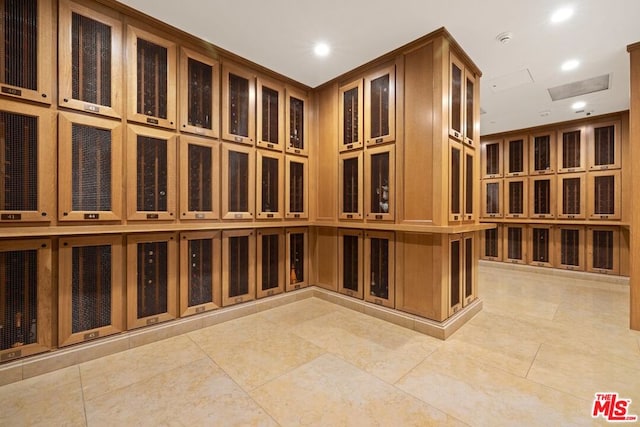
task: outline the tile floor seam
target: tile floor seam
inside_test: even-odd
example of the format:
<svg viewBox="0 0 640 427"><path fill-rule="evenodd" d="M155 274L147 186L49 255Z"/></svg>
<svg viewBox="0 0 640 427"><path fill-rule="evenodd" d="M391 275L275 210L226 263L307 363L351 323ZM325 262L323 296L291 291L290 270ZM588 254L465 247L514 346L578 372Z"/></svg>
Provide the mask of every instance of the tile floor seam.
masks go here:
<svg viewBox="0 0 640 427"><path fill-rule="evenodd" d="M543 343L540 343L532 361L524 377L525 379L529 379L528 377L531 370L537 358L538 354L539 353Z"/></svg>
<svg viewBox="0 0 640 427"><path fill-rule="evenodd" d="M532 383L543 387L550 390L560 393L564 395L570 396L581 401L586 402L591 402L592 400L593 399L588 399L574 394L557 388L530 378L526 378L526 380Z"/></svg>
<svg viewBox="0 0 640 427"><path fill-rule="evenodd" d="M76 367L78 371L78 375L80 384L80 391L82 399L83 413L84 414L85 426L89 426L87 413L86 410L86 403L84 395L84 390L82 378L82 373L80 368L80 364L77 364Z"/></svg>

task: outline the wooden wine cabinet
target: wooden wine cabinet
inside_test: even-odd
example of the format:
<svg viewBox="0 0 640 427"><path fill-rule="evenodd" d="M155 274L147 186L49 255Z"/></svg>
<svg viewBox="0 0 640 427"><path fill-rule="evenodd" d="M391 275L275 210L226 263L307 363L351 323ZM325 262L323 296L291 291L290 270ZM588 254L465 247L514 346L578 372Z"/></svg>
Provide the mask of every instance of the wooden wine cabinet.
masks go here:
<svg viewBox="0 0 640 427"><path fill-rule="evenodd" d="M526 229L525 225L504 224L503 229L503 261L518 264L526 264L527 262L526 244L527 240Z"/></svg>
<svg viewBox="0 0 640 427"><path fill-rule="evenodd" d="M256 186L257 192L256 196L257 200L257 219L279 219L283 218L284 204L284 193L283 195L285 173L282 154L260 150L257 150L257 162L256 169L257 181Z"/></svg>
<svg viewBox="0 0 640 427"><path fill-rule="evenodd" d="M124 288L124 257L122 235L114 236L98 236L63 238L59 240L59 281L58 340L60 346L70 345L121 332L124 330L124 302L123 298Z"/></svg>
<svg viewBox="0 0 640 427"><path fill-rule="evenodd" d="M558 151L557 155L558 167L558 173L568 173L585 171L586 165L586 148L585 127L579 126L565 129L558 131L558 139L557 143Z"/></svg>
<svg viewBox="0 0 640 427"><path fill-rule="evenodd" d="M364 109L365 113L364 128L365 135L364 137L366 146L373 146L384 143L395 141L395 65L392 64L374 72L368 75L364 79Z"/></svg>
<svg viewBox="0 0 640 427"><path fill-rule="evenodd" d="M257 146L271 150L282 151L285 139L284 135L285 127L284 123L285 105L285 89L283 84L265 78L259 77L257 81Z"/></svg>
<svg viewBox="0 0 640 427"><path fill-rule="evenodd" d="M53 298L52 279L52 264L51 241L46 239L7 240L0 241L0 362L8 361L34 354L49 351L52 347L52 330L53 326L52 311Z"/></svg>
<svg viewBox="0 0 640 427"><path fill-rule="evenodd" d="M256 293L256 298L262 298L282 293L285 289L286 278L285 273L285 234L283 229L261 229L257 231L257 253L256 274L257 278Z"/></svg>
<svg viewBox="0 0 640 427"><path fill-rule="evenodd" d="M255 106L256 102L255 75L251 72L243 68L230 63L223 63L222 70L222 138L228 141L250 145L254 145L255 135Z"/></svg>
<svg viewBox="0 0 640 427"><path fill-rule="evenodd" d="M177 81L177 48L176 43L132 25L127 25L127 63L128 67L127 94L127 116L128 120L149 125L172 129L176 129L177 93L176 89Z"/></svg>
<svg viewBox="0 0 640 427"><path fill-rule="evenodd" d="M308 218L308 159L296 156L285 155L286 164L285 175L285 194L286 206L285 217L289 219L297 219Z"/></svg>
<svg viewBox="0 0 640 427"><path fill-rule="evenodd" d="M0 162L2 169L0 176L0 224L10 224L28 222L50 222L55 213L56 163L55 144L50 143L49 138L55 133L51 118L51 112L47 109L9 100L3 100L0 110Z"/></svg>
<svg viewBox="0 0 640 427"><path fill-rule="evenodd" d="M502 261L503 257L502 254L503 240L502 236L503 226L499 224L496 224L495 228L485 230L481 234L481 253L480 258L482 259L494 261Z"/></svg>
<svg viewBox="0 0 640 427"><path fill-rule="evenodd" d="M220 231L202 231L198 232L184 232L180 234L180 277L179 281L180 311L180 316L183 317L216 309L222 306L221 299L222 295L221 284L221 264L222 252Z"/></svg>
<svg viewBox="0 0 640 427"><path fill-rule="evenodd" d="M532 218L540 218L551 219L555 218L556 206L556 189L557 191L556 177L549 175L544 175L540 176L529 176L529 216Z"/></svg>
<svg viewBox="0 0 640 427"><path fill-rule="evenodd" d="M395 202L395 146L382 146L365 150L365 182L367 183L365 195L366 218L369 220L385 220L390 221L394 220Z"/></svg>
<svg viewBox="0 0 640 427"><path fill-rule="evenodd" d="M588 182L587 191L591 198L588 202L590 219L609 220L617 220L621 219L621 170L601 170L603 171L589 172L587 175Z"/></svg>
<svg viewBox="0 0 640 427"><path fill-rule="evenodd" d="M48 104L51 104L55 60L53 56L54 39L52 29L53 23L51 1L47 0L1 0L0 5L2 28L0 35L0 44L3 48L0 60L0 95Z"/></svg>
<svg viewBox="0 0 640 427"><path fill-rule="evenodd" d="M218 219L220 215L220 186L219 182L220 170L220 142L186 135L182 135L179 142L179 157L180 167L179 194L180 220Z"/></svg>
<svg viewBox="0 0 640 427"><path fill-rule="evenodd" d="M528 171L528 137L523 135L505 139L504 144L504 152L505 166L504 177L514 177L527 175Z"/></svg>
<svg viewBox="0 0 640 427"><path fill-rule="evenodd" d="M223 142L222 147L222 219L252 219L254 215L255 187L255 180L254 176L255 172L255 150L250 147L246 147L238 145L224 144Z"/></svg>
<svg viewBox="0 0 640 427"><path fill-rule="evenodd" d="M501 218L504 216L503 195L503 187L504 181L501 179L482 180L482 218Z"/></svg>
<svg viewBox="0 0 640 427"><path fill-rule="evenodd" d="M523 218L528 216L528 178L510 178L504 180L504 186L505 209L504 218Z"/></svg>
<svg viewBox="0 0 640 427"><path fill-rule="evenodd" d="M59 113L59 119L58 160L59 158L58 217L59 221L113 221L122 219L122 165L123 161L122 144L122 126L120 122L77 114Z"/></svg>
<svg viewBox="0 0 640 427"><path fill-rule="evenodd" d="M218 61L189 49L182 47L180 57L180 114L179 118L181 131L218 139L220 134L219 130L220 100L220 67Z"/></svg>
<svg viewBox="0 0 640 427"><path fill-rule="evenodd" d="M395 308L395 233L392 231L374 231L368 230L365 232L364 249L364 299L373 303L391 308Z"/></svg>
<svg viewBox="0 0 640 427"><path fill-rule="evenodd" d="M228 306L256 299L256 288L255 265L256 247L254 230L232 230L230 231L223 231L222 244L222 306Z"/></svg>
<svg viewBox="0 0 640 427"><path fill-rule="evenodd" d="M309 286L309 231L307 227L286 228L286 267L285 271L289 275L285 278L286 284L286 291L290 291Z"/></svg>
<svg viewBox="0 0 640 427"><path fill-rule="evenodd" d="M128 125L127 159L127 207L129 220L176 220L176 166L177 138L175 134L162 130L132 125Z"/></svg>
<svg viewBox="0 0 640 427"><path fill-rule="evenodd" d="M560 225L555 228L555 266L562 269L571 270L584 271L586 266L585 263L585 250L586 246L585 229L583 226L569 225Z"/></svg>
<svg viewBox="0 0 640 427"><path fill-rule="evenodd" d="M344 153L340 155L339 174L339 205L340 209L339 214L339 219L362 219L363 215L363 195L364 191L363 184L363 152L356 152L354 153Z"/></svg>
<svg viewBox="0 0 640 427"><path fill-rule="evenodd" d="M621 167L621 122L616 120L614 121L599 123L595 124L588 129L589 149L588 158L589 170L595 170L618 169Z"/></svg>
<svg viewBox="0 0 640 427"><path fill-rule="evenodd" d="M139 235L127 235L127 328L132 329L175 319L178 311L177 301L178 297L177 278L178 261L177 236L173 233L154 233Z"/></svg>
<svg viewBox="0 0 640 427"><path fill-rule="evenodd" d="M481 177L484 179L498 178L503 176L503 140L498 140L496 141L488 141L482 144L481 149Z"/></svg>
<svg viewBox="0 0 640 427"><path fill-rule="evenodd" d="M529 235L528 244L529 264L540 267L555 267L555 262L554 257L555 253L554 246L555 241L554 236L554 227L549 225L531 224L528 228Z"/></svg>
<svg viewBox="0 0 640 427"><path fill-rule="evenodd" d="M587 227L587 271L597 273L618 275L620 271L620 232L618 227Z"/></svg>
<svg viewBox="0 0 640 427"><path fill-rule="evenodd" d="M363 285L363 254L363 232L359 230L354 230L338 229L338 256L339 261L338 268L339 274L338 287L338 291L349 296L362 299L364 294Z"/></svg>
<svg viewBox="0 0 640 427"><path fill-rule="evenodd" d="M463 145L456 141L450 139L449 144L449 223L462 221L464 186L464 165Z"/></svg>
<svg viewBox="0 0 640 427"><path fill-rule="evenodd" d="M556 134L553 130L549 132L534 133L530 138L529 163L529 171L530 175L554 174L556 170L556 155L557 151L556 140Z"/></svg>
<svg viewBox="0 0 640 427"><path fill-rule="evenodd" d="M560 198L558 205L557 217L565 219L584 219L586 216L586 186L584 173L576 173L572 174L563 174L557 176L558 182L558 191L557 193Z"/></svg>
<svg viewBox="0 0 640 427"><path fill-rule="evenodd" d="M61 0L59 4L58 59L58 102L60 106L97 114L118 118L122 117L122 60L121 56L122 36L122 23L116 13L102 13L68 0Z"/></svg>
<svg viewBox="0 0 640 427"><path fill-rule="evenodd" d="M363 81L360 79L343 86L339 87L339 152L361 148L363 145Z"/></svg>
<svg viewBox="0 0 640 427"><path fill-rule="evenodd" d="M285 117L286 153L308 156L309 114L308 107L309 103L308 96L301 91L290 87L286 87Z"/></svg>
<svg viewBox="0 0 640 427"><path fill-rule="evenodd" d="M464 189L463 196L463 221L468 222L473 222L476 218L476 206L477 181L477 177L475 173L476 163L475 157L476 153L475 148L465 147L463 153L464 157L463 170Z"/></svg>
<svg viewBox="0 0 640 427"><path fill-rule="evenodd" d="M448 314L450 317L475 299L477 277L475 258L475 240L473 233L449 235L449 252L448 256L449 264L448 289Z"/></svg>

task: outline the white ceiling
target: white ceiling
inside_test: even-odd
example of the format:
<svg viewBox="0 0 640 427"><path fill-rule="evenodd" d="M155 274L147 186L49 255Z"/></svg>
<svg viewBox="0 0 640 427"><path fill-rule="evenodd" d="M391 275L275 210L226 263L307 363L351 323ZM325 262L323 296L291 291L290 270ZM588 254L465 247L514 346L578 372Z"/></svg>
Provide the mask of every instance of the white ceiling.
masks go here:
<svg viewBox="0 0 640 427"><path fill-rule="evenodd" d="M443 26L448 30L484 73L481 82L481 108L487 112L480 117L482 135L580 118L589 113L596 115L629 109L629 64L626 46L640 40L640 0L447 0L181 0L120 0L121 2L214 44L311 87L315 87L337 76ZM611 89L553 103L546 88L598 76L611 73ZM500 92L492 92L492 80L527 70L534 81ZM573 6L574 16L564 23L552 24L549 16L562 6ZM312 51L316 41L327 41L333 50L327 58L316 58ZM575 71L564 72L559 69L564 61L574 58L582 63ZM496 41L496 35L506 31L514 33L511 42L503 45ZM577 100L584 100L587 104L582 113L573 112L570 105Z"/></svg>

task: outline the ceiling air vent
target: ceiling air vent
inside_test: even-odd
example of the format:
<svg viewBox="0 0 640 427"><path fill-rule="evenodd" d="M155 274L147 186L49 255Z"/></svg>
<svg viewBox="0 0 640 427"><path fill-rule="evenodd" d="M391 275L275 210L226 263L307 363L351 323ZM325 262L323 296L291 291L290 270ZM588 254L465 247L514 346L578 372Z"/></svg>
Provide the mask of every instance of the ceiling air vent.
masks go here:
<svg viewBox="0 0 640 427"><path fill-rule="evenodd" d="M610 74L604 75L551 88L547 89L553 101L557 101L582 95L596 92L609 89L610 81Z"/></svg>

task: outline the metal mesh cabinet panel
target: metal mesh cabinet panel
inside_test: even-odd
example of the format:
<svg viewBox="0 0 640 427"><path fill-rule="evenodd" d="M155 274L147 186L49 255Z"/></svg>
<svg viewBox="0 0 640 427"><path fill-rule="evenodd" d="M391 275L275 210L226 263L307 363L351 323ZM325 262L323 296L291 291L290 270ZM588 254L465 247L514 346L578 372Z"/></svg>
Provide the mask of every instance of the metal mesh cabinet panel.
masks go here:
<svg viewBox="0 0 640 427"><path fill-rule="evenodd" d="M529 239L530 248L529 249L531 265L540 266L553 267L555 262L553 258L554 254L554 250L553 227L549 226L536 225L532 225L529 229L530 234Z"/></svg>
<svg viewBox="0 0 640 427"><path fill-rule="evenodd" d="M201 232L185 232L180 234L180 269L181 273L180 278L180 315L183 317L215 309L221 307L221 231L203 231Z"/></svg>
<svg viewBox="0 0 640 427"><path fill-rule="evenodd" d="M395 141L395 66L391 65L365 76L364 84L364 104L365 118L364 123L365 129L365 134L364 138L367 146Z"/></svg>
<svg viewBox="0 0 640 427"><path fill-rule="evenodd" d="M598 170L617 169L621 167L621 125L620 121L614 121L595 124L589 129L589 170Z"/></svg>
<svg viewBox="0 0 640 427"><path fill-rule="evenodd" d="M464 277L463 272L463 254L462 241L459 236L451 236L449 244L449 274L448 307L449 317L462 308L462 303L463 281Z"/></svg>
<svg viewBox="0 0 640 427"><path fill-rule="evenodd" d="M553 174L556 169L556 145L555 132L544 132L546 133L535 134L531 136L530 143L530 151L529 155L530 163L529 169L530 175Z"/></svg>
<svg viewBox="0 0 640 427"><path fill-rule="evenodd" d="M392 308L395 307L395 233L391 232L366 231L365 235L364 274L364 284L365 288L364 297L366 301Z"/></svg>
<svg viewBox="0 0 640 427"><path fill-rule="evenodd" d="M365 179L367 191L365 195L366 217L369 220L393 220L395 216L395 147L392 145L367 149L365 152L366 163L365 170Z"/></svg>
<svg viewBox="0 0 640 427"><path fill-rule="evenodd" d="M582 126L558 131L558 173L585 171L586 163L586 147L585 130Z"/></svg>
<svg viewBox="0 0 640 427"><path fill-rule="evenodd" d="M339 240L339 282L338 289L341 293L358 298L363 299L363 234L361 231L343 230L338 230Z"/></svg>
<svg viewBox="0 0 640 427"><path fill-rule="evenodd" d="M254 232L250 230L223 231L223 265L225 266L222 271L222 302L223 306L227 306L256 299L256 282L255 278L256 250L256 246Z"/></svg>
<svg viewBox="0 0 640 427"><path fill-rule="evenodd" d="M257 85L257 114L258 126L257 145L260 147L278 151L282 151L284 144L284 134L285 92L284 85L274 81L263 78L258 78Z"/></svg>
<svg viewBox="0 0 640 427"><path fill-rule="evenodd" d="M284 171L282 154L279 154L258 150L257 155L257 218L271 219L283 217L284 183Z"/></svg>
<svg viewBox="0 0 640 427"><path fill-rule="evenodd" d="M283 229L262 229L257 232L257 281L256 294L257 298L261 298L284 292L285 286L285 234Z"/></svg>
<svg viewBox="0 0 640 427"><path fill-rule="evenodd" d="M224 63L222 68L223 72L222 101L222 137L226 140L250 145L254 145L255 135L255 122L256 86L254 74L243 68L228 63Z"/></svg>
<svg viewBox="0 0 640 427"><path fill-rule="evenodd" d="M219 204L220 194L219 176L220 164L220 142L189 136L181 136L180 141L179 155L180 169L180 181L179 185L180 193L180 220L201 219L218 219L220 214Z"/></svg>
<svg viewBox="0 0 640 427"><path fill-rule="evenodd" d="M255 194L255 167L254 163L255 151L251 148L238 145L223 144L222 149L222 215L223 219L248 219L253 218Z"/></svg>
<svg viewBox="0 0 640 427"><path fill-rule="evenodd" d="M339 134L339 151L345 151L359 148L363 146L363 117L362 113L363 107L363 81L360 79L339 88L339 94L339 111L340 117Z"/></svg>
<svg viewBox="0 0 640 427"><path fill-rule="evenodd" d="M308 217L308 159L287 155L286 158L285 183L285 191L286 209L285 214L286 218L293 218L295 219Z"/></svg>
<svg viewBox="0 0 640 427"><path fill-rule="evenodd" d="M585 234L585 228L580 226L556 226L555 253L555 259L557 267L569 270L576 270L585 271L585 249L587 245Z"/></svg>
<svg viewBox="0 0 640 427"><path fill-rule="evenodd" d="M616 227L587 227L587 246L588 250L587 257L587 271L606 274L612 274L616 275L620 273L620 230Z"/></svg>
<svg viewBox="0 0 640 427"><path fill-rule="evenodd" d="M307 141L308 133L308 98L306 94L292 88L286 87L285 118L285 131L286 151L292 154L308 155L308 145Z"/></svg>
<svg viewBox="0 0 640 427"><path fill-rule="evenodd" d="M621 171L617 170L610 171L596 171L588 173L588 193L590 197L589 202L589 217L593 219L608 220L621 219Z"/></svg>
<svg viewBox="0 0 640 427"><path fill-rule="evenodd" d="M288 275L286 278L286 290L289 291L308 286L309 269L308 238L308 228L288 228L286 231L286 248L287 252L286 263L286 271Z"/></svg>
<svg viewBox="0 0 640 427"><path fill-rule="evenodd" d="M339 174L339 192L340 208L339 215L340 219L361 219L363 216L363 178L364 174L363 165L363 153L347 153L340 155Z"/></svg>
<svg viewBox="0 0 640 427"><path fill-rule="evenodd" d="M219 85L220 74L218 62L208 57L183 47L180 56L180 75L184 77L180 79L180 127L181 131L214 138L219 138L219 108L220 92Z"/></svg>

